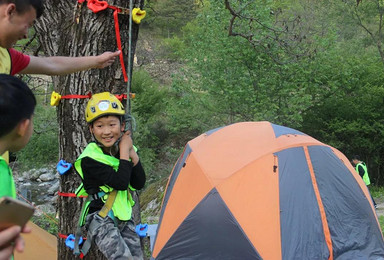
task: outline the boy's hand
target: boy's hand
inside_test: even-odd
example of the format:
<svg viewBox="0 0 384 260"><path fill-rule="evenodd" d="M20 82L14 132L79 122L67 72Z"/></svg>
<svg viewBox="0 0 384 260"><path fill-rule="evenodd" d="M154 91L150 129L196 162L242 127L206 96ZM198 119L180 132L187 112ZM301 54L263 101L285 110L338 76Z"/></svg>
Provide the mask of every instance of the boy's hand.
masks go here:
<svg viewBox="0 0 384 260"><path fill-rule="evenodd" d="M120 155L120 159L122 159L129 160L130 156L130 150L133 149L133 143L130 134L131 134L129 130L122 135L119 145Z"/></svg>

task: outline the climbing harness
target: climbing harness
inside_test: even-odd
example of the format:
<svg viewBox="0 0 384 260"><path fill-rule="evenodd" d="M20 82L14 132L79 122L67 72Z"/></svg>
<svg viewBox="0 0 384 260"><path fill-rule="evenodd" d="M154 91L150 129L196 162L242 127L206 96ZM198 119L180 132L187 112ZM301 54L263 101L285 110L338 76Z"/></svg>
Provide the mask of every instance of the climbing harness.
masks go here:
<svg viewBox="0 0 384 260"><path fill-rule="evenodd" d="M89 205L91 201L99 199L108 193L103 192L99 192L99 193L88 196L86 200L83 204L83 206L81 210L81 214L75 235L74 246L74 254L80 256L81 259L87 254L92 244L92 237L89 237L84 243L81 249L79 248L80 240L82 236L82 227L85 223L85 218L89 209ZM114 220L115 220L112 209L113 204L116 198L117 190L112 190L108 195L107 200L100 211L99 211L98 215L103 218L107 217L107 216ZM89 229L91 229L96 222L91 221Z"/></svg>
<svg viewBox="0 0 384 260"><path fill-rule="evenodd" d="M87 6L93 13L97 13L104 10L108 8L113 10L114 24L115 28L115 32L118 49L120 52L120 62L122 69L124 80L126 82L128 81L128 77L126 72L123 55L121 41L119 23L118 18L118 14L132 15L131 16L130 22L133 21L137 24L140 24L142 19L146 16L146 11L142 10L139 8L134 8L130 7L129 9L113 5L109 5L107 1L93 0L78 0L76 4L75 16L75 20L77 24L79 23L82 6L87 1ZM132 1L130 1L130 6L132 6ZM131 28L130 31L131 33Z"/></svg>

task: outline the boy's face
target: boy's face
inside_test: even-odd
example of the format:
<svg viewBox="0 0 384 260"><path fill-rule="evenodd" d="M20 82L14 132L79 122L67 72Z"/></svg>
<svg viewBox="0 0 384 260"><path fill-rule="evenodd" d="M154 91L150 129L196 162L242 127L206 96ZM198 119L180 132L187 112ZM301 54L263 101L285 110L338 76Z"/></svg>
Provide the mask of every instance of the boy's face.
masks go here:
<svg viewBox="0 0 384 260"><path fill-rule="evenodd" d="M112 116L105 116L98 119L94 121L92 125L90 126L90 130L93 134L97 141L105 147L108 148L113 146L116 141L120 138L122 132L124 131L124 127L120 122L119 118L115 116L111 115Z"/></svg>
<svg viewBox="0 0 384 260"><path fill-rule="evenodd" d="M6 4L0 5L1 16L0 27L0 46L6 48L11 48L19 40L28 38L28 30L33 24L36 18L36 10L32 7L26 11L22 13L17 13L15 4Z"/></svg>

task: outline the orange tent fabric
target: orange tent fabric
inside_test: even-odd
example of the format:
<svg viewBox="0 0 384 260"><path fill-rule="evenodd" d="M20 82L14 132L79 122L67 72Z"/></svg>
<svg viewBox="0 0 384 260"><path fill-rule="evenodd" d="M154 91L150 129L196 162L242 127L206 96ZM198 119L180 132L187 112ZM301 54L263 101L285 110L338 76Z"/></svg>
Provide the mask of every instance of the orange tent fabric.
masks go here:
<svg viewBox="0 0 384 260"><path fill-rule="evenodd" d="M188 142L172 171L163 201L158 229L152 254L152 259L322 259L376 259L384 256L384 242L367 188L346 157L339 151L297 130L267 122L243 122L212 130L205 133Z"/></svg>
<svg viewBox="0 0 384 260"><path fill-rule="evenodd" d="M22 234L25 242L25 249L23 253L15 252L14 256L15 260L28 260L57 259L57 238L33 223L28 221L28 226L32 228L32 232L27 234Z"/></svg>

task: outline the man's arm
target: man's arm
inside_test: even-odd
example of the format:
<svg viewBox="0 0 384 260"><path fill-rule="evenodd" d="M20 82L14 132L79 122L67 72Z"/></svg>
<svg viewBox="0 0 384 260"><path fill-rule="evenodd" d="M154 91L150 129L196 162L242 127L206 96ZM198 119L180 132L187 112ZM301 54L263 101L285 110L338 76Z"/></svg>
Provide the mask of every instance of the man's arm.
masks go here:
<svg viewBox="0 0 384 260"><path fill-rule="evenodd" d="M26 68L19 72L21 74L35 74L58 75L64 75L76 72L90 69L95 68L103 68L109 66L114 62L116 58L120 53L120 50L115 52L104 52L103 54L96 56L74 57L55 56L49 57L42 57L30 56L30 62Z"/></svg>

